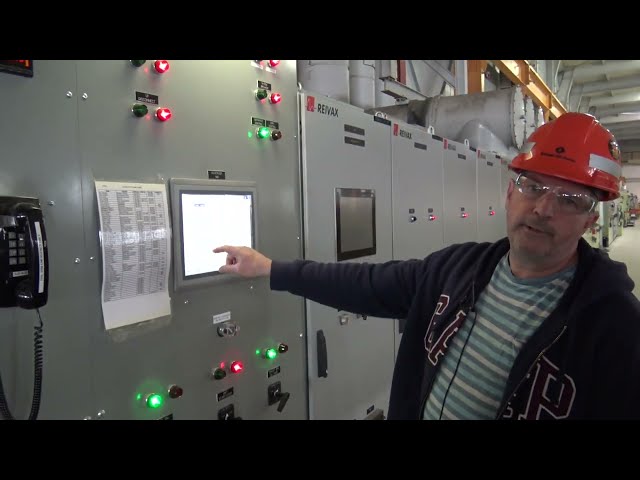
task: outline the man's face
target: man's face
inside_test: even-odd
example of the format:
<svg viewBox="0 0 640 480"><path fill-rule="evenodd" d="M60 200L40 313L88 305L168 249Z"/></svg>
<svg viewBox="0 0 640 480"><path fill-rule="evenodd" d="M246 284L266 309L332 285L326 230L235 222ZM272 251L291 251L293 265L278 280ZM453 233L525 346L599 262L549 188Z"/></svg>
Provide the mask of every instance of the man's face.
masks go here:
<svg viewBox="0 0 640 480"><path fill-rule="evenodd" d="M576 208L572 197L558 198L553 191L543 190L535 186L560 187L562 193L584 194L594 199L593 193L587 188L575 183L540 174L525 172L526 178L524 184L534 185L533 191L543 192L537 195L523 194L512 179L509 185L506 199L507 221L507 231L512 251L524 261L543 266L551 265L555 262L564 260L573 253L581 236L594 224L598 217L597 209L592 213L585 212L580 208ZM584 205L578 201L577 205Z"/></svg>

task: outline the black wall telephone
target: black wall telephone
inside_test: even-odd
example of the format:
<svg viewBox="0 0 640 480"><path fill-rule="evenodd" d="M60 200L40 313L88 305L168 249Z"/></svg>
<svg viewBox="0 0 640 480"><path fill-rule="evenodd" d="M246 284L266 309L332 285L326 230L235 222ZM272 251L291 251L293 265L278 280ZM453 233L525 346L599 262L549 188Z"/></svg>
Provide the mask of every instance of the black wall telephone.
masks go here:
<svg viewBox="0 0 640 480"><path fill-rule="evenodd" d="M36 309L40 322L35 328L34 394L29 419L36 420L39 410L42 378L42 322L38 308L47 304L49 274L47 241L42 210L38 199L27 197L0 197L0 308L17 307L28 309ZM15 419L8 408L0 376L0 412L5 419Z"/></svg>

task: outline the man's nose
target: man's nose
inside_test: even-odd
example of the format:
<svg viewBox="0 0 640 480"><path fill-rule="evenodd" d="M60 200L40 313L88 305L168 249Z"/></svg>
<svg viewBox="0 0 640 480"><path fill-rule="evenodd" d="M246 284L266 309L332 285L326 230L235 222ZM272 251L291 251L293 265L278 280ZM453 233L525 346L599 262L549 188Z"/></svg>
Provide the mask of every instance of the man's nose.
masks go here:
<svg viewBox="0 0 640 480"><path fill-rule="evenodd" d="M535 201L536 203L534 208L534 212L543 217L551 217L554 215L556 206L556 196L554 192L548 191Z"/></svg>

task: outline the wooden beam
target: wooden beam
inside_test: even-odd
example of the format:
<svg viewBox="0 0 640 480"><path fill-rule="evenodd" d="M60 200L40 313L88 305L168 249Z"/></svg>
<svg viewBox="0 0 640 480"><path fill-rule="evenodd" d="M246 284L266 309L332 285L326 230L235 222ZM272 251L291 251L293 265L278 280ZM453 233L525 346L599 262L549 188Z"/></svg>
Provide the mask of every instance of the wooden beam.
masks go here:
<svg viewBox="0 0 640 480"><path fill-rule="evenodd" d="M547 121L556 118L568 111L531 65L525 60L491 60L500 71L510 79L514 84L522 86L523 92L533 100L535 104L543 108L545 120Z"/></svg>
<svg viewBox="0 0 640 480"><path fill-rule="evenodd" d="M480 93L484 91L484 74L486 70L487 62L486 60L467 60L467 94Z"/></svg>

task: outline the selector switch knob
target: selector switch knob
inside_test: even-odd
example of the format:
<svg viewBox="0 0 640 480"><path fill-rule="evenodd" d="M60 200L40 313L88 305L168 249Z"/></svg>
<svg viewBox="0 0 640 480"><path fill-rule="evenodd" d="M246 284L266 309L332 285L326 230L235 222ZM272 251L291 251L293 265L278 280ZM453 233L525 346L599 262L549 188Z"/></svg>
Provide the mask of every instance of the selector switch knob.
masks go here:
<svg viewBox="0 0 640 480"><path fill-rule="evenodd" d="M280 353L284 353L287 352L289 348L288 345L284 344L285 343L280 343L278 346L278 350Z"/></svg>
<svg viewBox="0 0 640 480"><path fill-rule="evenodd" d="M183 390L180 386L176 385L171 385L168 390L169 397L173 399L180 398L183 394Z"/></svg>
<svg viewBox="0 0 640 480"><path fill-rule="evenodd" d="M272 140L278 140L282 138L282 132L278 130L274 130L271 132L271 136Z"/></svg>

